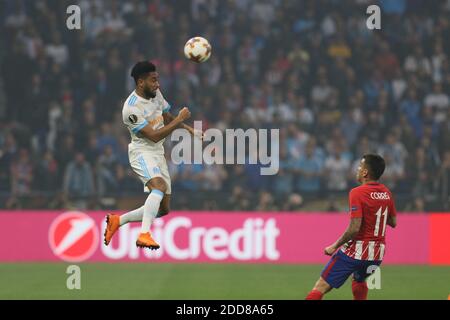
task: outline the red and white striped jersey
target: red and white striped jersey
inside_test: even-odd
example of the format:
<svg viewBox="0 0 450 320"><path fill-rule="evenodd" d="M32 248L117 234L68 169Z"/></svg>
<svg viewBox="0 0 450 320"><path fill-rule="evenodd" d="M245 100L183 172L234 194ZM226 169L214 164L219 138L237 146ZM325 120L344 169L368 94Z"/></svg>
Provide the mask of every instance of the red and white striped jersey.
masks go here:
<svg viewBox="0 0 450 320"><path fill-rule="evenodd" d="M396 216L396 211L394 201L392 194L388 188L382 184L373 182L359 186L351 190L349 196L349 203L351 218L362 217L362 222L360 230L354 239L344 244L341 250L350 257L360 260L382 260L385 252L385 238L386 224L388 216Z"/></svg>

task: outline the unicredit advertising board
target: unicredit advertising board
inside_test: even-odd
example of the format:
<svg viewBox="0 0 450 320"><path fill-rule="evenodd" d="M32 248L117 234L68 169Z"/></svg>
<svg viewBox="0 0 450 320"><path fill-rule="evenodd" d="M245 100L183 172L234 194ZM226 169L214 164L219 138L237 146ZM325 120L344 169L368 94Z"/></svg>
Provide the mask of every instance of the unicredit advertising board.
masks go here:
<svg viewBox="0 0 450 320"><path fill-rule="evenodd" d="M0 262L56 261L77 262L211 262L242 263L323 263L329 259L323 255L323 248L336 240L348 225L348 215L341 213L332 214L314 213L175 212L154 222L151 230L154 238L162 245L158 251L136 248L135 242L140 231L140 223L131 223L120 228L109 246L103 245L103 236L105 212L55 211L0 211ZM448 232L450 225L450 214L399 214L397 229L387 229L386 236L387 245L384 262L395 264L450 264L450 239Z"/></svg>

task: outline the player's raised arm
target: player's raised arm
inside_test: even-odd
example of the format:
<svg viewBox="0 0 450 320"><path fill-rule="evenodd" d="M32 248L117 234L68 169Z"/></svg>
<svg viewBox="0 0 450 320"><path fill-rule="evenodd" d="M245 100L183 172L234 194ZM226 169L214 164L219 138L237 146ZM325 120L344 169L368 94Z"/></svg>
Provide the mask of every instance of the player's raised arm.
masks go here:
<svg viewBox="0 0 450 320"><path fill-rule="evenodd" d="M182 124L182 122L188 119L192 115L187 107L182 108L178 115L179 116L174 117L172 121L163 127L159 129L154 129L149 124L142 128L139 132L147 138L155 143L165 138Z"/></svg>
<svg viewBox="0 0 450 320"><path fill-rule="evenodd" d="M171 111L165 111L167 112L163 112L163 115L162 113L164 120L164 125L167 125L171 123L176 117L169 112ZM190 130L187 128L192 128L187 125L183 123L179 124L178 128L184 128L188 130Z"/></svg>
<svg viewBox="0 0 450 320"><path fill-rule="evenodd" d="M189 131L193 136L197 136L198 138L203 139L203 132L198 130L196 130L192 127L183 123L182 123L178 125L178 128L183 128ZM164 124L167 125L171 123L171 122L175 120L175 117L169 112L164 112L163 115L164 120Z"/></svg>

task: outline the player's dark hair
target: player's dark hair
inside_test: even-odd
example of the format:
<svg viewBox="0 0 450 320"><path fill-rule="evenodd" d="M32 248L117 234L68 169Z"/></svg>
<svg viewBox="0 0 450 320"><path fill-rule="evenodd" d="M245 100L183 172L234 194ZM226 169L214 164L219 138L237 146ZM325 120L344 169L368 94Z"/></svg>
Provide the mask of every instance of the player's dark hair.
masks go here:
<svg viewBox="0 0 450 320"><path fill-rule="evenodd" d="M374 154L365 154L363 157L366 166L369 172L370 177L375 180L379 180L383 173L384 173L385 167L385 160L380 155Z"/></svg>
<svg viewBox="0 0 450 320"><path fill-rule="evenodd" d="M135 81L136 85L139 79L145 78L150 72L154 72L156 71L156 67L152 62L146 61L141 61L137 63L136 63L132 69L131 73L131 77L133 77Z"/></svg>

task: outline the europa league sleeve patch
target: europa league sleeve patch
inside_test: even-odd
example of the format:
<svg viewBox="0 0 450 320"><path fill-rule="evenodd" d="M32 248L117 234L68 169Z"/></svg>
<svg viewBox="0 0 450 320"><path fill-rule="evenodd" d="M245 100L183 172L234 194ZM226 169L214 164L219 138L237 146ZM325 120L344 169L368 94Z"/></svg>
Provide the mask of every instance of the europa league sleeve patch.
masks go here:
<svg viewBox="0 0 450 320"><path fill-rule="evenodd" d="M135 124L138 120L137 116L133 114L131 114L128 118L132 124Z"/></svg>

